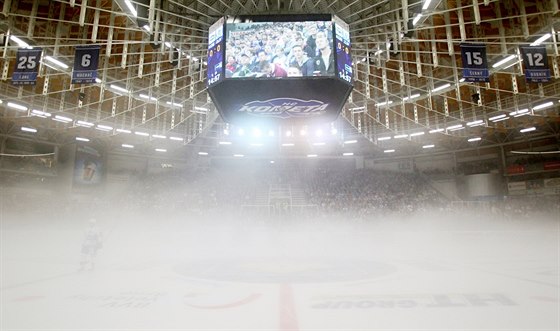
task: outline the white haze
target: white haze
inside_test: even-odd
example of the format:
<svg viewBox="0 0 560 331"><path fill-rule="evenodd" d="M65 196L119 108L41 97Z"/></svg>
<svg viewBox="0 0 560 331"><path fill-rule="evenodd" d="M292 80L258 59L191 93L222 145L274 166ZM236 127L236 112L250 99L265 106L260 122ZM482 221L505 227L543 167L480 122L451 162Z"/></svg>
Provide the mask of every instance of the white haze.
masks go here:
<svg viewBox="0 0 560 331"><path fill-rule="evenodd" d="M557 210L544 211L519 219L501 219L491 215L457 213L440 211L378 217L365 222L333 217L281 217L238 219L223 212L223 218L206 219L202 216L176 217L170 212L160 217L125 210L117 203L105 202L94 215L75 210L56 217L33 205L25 210L13 210L3 197L1 224L1 330L165 330L425 330L559 330L559 322L559 223ZM79 271L80 251L88 221L93 215L97 220L97 226L103 234L103 247L96 258L94 270ZM61 203L53 199L51 206Z"/></svg>

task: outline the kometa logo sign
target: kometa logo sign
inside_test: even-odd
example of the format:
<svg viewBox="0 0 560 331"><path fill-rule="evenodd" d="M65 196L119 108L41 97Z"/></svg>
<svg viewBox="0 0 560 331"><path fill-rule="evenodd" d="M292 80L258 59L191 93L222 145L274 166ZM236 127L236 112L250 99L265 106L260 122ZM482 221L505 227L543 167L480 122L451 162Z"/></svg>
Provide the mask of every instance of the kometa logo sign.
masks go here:
<svg viewBox="0 0 560 331"><path fill-rule="evenodd" d="M310 117L325 114L330 104L315 100L304 100L293 98L275 98L263 101L251 101L241 106L238 110L238 112L261 117L273 117L286 119L296 117Z"/></svg>

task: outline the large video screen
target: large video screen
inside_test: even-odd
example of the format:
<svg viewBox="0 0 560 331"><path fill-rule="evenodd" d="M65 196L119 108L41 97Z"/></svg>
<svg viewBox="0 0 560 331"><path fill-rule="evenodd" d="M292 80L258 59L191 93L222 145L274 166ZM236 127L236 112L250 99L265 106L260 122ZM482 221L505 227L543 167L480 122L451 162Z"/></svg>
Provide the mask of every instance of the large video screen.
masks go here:
<svg viewBox="0 0 560 331"><path fill-rule="evenodd" d="M223 29L224 19L222 18L217 22L210 27L209 31L208 54L207 65L208 63L207 74L207 85L209 86L219 81L223 78L222 71L224 47L223 46Z"/></svg>
<svg viewBox="0 0 560 331"><path fill-rule="evenodd" d="M240 23L226 23L225 78L266 78L305 77L316 77L320 76L335 77L337 73L333 34L333 23L329 21L300 21L296 22L262 22Z"/></svg>

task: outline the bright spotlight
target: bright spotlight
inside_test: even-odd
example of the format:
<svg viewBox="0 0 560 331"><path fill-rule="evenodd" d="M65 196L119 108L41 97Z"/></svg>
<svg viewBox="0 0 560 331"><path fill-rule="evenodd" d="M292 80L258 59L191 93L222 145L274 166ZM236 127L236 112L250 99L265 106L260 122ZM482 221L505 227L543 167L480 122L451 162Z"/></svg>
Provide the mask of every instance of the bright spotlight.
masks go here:
<svg viewBox="0 0 560 331"><path fill-rule="evenodd" d="M338 131L337 130L336 128L332 128L331 130L331 134L334 135L336 135Z"/></svg>
<svg viewBox="0 0 560 331"><path fill-rule="evenodd" d="M245 133L244 129L242 128L241 127L238 131L238 135L243 136Z"/></svg>
<svg viewBox="0 0 560 331"><path fill-rule="evenodd" d="M286 131L286 136L289 137L293 136L292 135L292 132L289 130Z"/></svg>
<svg viewBox="0 0 560 331"><path fill-rule="evenodd" d="M324 132L320 129L316 130L315 134L317 137L321 137L323 133Z"/></svg>
<svg viewBox="0 0 560 331"><path fill-rule="evenodd" d="M273 137L275 134L273 130L269 130L268 132L268 136L271 137Z"/></svg>
<svg viewBox="0 0 560 331"><path fill-rule="evenodd" d="M253 129L253 133L252 131L254 137L260 137L262 134L261 130L257 128Z"/></svg>
<svg viewBox="0 0 560 331"><path fill-rule="evenodd" d="M301 129L300 131L300 135L303 136L304 136L308 133L307 132L305 129Z"/></svg>

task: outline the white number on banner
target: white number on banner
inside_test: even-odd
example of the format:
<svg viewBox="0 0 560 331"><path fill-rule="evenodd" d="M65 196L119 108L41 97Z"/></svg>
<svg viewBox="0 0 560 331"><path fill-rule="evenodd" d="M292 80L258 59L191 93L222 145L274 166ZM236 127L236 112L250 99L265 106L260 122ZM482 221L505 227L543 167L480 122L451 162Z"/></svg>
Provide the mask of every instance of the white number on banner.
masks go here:
<svg viewBox="0 0 560 331"><path fill-rule="evenodd" d="M468 65L481 65L483 64L483 60L481 52L465 52L465 54L467 58Z"/></svg>
<svg viewBox="0 0 560 331"><path fill-rule="evenodd" d="M545 66L543 59L544 59L543 54L539 53L526 53L527 59L531 67L534 66Z"/></svg>
<svg viewBox="0 0 560 331"><path fill-rule="evenodd" d="M22 56L18 59L18 63L17 68L20 69L24 70L27 69L33 69L35 68L37 64L36 60L36 56L32 55L30 56Z"/></svg>
<svg viewBox="0 0 560 331"><path fill-rule="evenodd" d="M81 66L85 68L85 67L89 67L91 64L91 55L89 54L84 54L82 57L81 62Z"/></svg>

